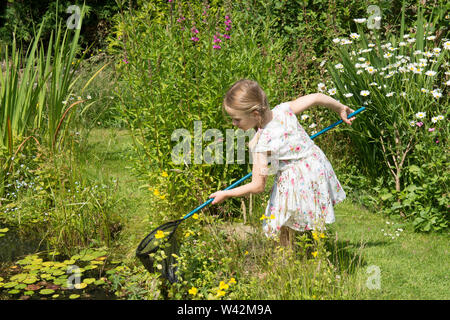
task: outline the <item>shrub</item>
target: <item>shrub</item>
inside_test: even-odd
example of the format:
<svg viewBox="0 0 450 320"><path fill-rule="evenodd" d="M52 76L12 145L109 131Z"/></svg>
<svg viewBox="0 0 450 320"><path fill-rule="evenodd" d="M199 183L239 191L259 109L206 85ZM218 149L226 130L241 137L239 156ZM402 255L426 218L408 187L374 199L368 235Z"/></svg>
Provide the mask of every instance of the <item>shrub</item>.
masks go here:
<svg viewBox="0 0 450 320"><path fill-rule="evenodd" d="M444 121L447 111L448 97L445 93L447 82L448 51L450 47L448 39L440 39L437 35L441 34L439 30L434 30L431 24L426 24L419 9L415 33L404 33L404 14L402 18L402 27L399 35L392 35L387 39L382 39L382 35L374 29L367 36L361 26L362 20L355 19L359 33L351 33L348 38L335 39L338 60L328 65L328 69L332 77L332 87L327 89L329 94L335 95L345 103L367 106L367 110L353 126L354 131L349 131L349 135L359 152L360 159L365 169L373 179L379 176L391 179L395 197L383 195L383 200L393 200L386 209L390 213L394 212L404 217L414 217L417 229L428 231L433 227L437 231L448 226L445 213L447 209L440 198L445 197L448 192L445 181L445 163L448 132L448 124ZM428 175L426 179L421 179L418 173L420 168L427 170L436 166L435 175ZM433 184L432 190L429 189L428 182ZM422 194L419 199L416 193Z"/></svg>

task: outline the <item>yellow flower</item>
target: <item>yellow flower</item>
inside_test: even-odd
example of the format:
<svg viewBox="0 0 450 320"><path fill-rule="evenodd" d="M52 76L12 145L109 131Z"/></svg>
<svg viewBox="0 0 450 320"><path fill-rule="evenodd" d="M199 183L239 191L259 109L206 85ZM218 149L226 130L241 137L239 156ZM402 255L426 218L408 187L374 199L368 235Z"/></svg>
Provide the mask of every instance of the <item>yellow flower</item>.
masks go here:
<svg viewBox="0 0 450 320"><path fill-rule="evenodd" d="M262 220L266 219L266 216L264 215L263 214L260 218L260 220Z"/></svg>
<svg viewBox="0 0 450 320"><path fill-rule="evenodd" d="M229 281L230 284L236 284L236 282L235 278L231 278Z"/></svg>
<svg viewBox="0 0 450 320"><path fill-rule="evenodd" d="M226 292L222 290L218 290L217 295L217 297L220 297L225 295L226 293Z"/></svg>
<svg viewBox="0 0 450 320"><path fill-rule="evenodd" d="M316 257L318 253L319 252L315 251L311 253L313 256L314 257Z"/></svg>
<svg viewBox="0 0 450 320"><path fill-rule="evenodd" d="M323 239L324 238L326 237L324 233L320 233L319 237Z"/></svg>
<svg viewBox="0 0 450 320"><path fill-rule="evenodd" d="M189 231L185 233L185 238L189 237L191 235L191 231L190 233Z"/></svg>
<svg viewBox="0 0 450 320"><path fill-rule="evenodd" d="M188 290L188 293L194 296L197 294L198 290L197 288L193 287L192 288Z"/></svg>
<svg viewBox="0 0 450 320"><path fill-rule="evenodd" d="M163 238L165 235L163 231L159 230L158 230L155 235L155 238L158 239Z"/></svg>
<svg viewBox="0 0 450 320"><path fill-rule="evenodd" d="M163 196L160 196L160 199L164 200L166 196L165 195L161 195Z"/></svg>
<svg viewBox="0 0 450 320"><path fill-rule="evenodd" d="M229 285L227 284L223 281L221 281L219 285L219 289L225 289L225 290L229 288Z"/></svg>
<svg viewBox="0 0 450 320"><path fill-rule="evenodd" d="M161 177L168 177L168 175L166 171L163 171L161 175L163 176Z"/></svg>
<svg viewBox="0 0 450 320"><path fill-rule="evenodd" d="M244 255L248 255L250 253L246 250L244 253Z"/></svg>
<svg viewBox="0 0 450 320"><path fill-rule="evenodd" d="M160 194L158 190L156 188L153 193L156 197L157 196Z"/></svg>
<svg viewBox="0 0 450 320"><path fill-rule="evenodd" d="M198 214L194 213L196 214L193 214L192 218L194 219L198 219L199 218Z"/></svg>
<svg viewBox="0 0 450 320"><path fill-rule="evenodd" d="M274 214L271 214L270 219L275 219L275 218Z"/></svg>
<svg viewBox="0 0 450 320"><path fill-rule="evenodd" d="M313 231L315 232L312 232L313 239L317 241L319 238L317 232Z"/></svg>

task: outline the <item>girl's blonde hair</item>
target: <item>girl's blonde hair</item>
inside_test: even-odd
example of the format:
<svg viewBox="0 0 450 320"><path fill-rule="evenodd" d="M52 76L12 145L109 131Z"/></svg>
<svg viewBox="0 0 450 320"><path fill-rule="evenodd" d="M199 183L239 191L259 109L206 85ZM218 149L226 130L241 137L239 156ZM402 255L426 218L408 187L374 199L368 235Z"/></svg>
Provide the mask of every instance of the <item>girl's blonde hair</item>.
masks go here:
<svg viewBox="0 0 450 320"><path fill-rule="evenodd" d="M269 106L266 94L256 81L245 79L241 79L233 84L226 93L223 101L222 110L225 114L225 107L241 111L248 114L257 109L262 119L269 110ZM259 138L260 131L258 131L250 146L251 150L255 146ZM261 127L261 122L258 126Z"/></svg>
<svg viewBox="0 0 450 320"><path fill-rule="evenodd" d="M246 79L242 79L233 84L227 92L225 96L223 101L222 110L225 111L225 107L241 111L247 114L255 110L259 111L260 115L263 117L268 110L269 112L269 107L267 97L263 90L256 81Z"/></svg>

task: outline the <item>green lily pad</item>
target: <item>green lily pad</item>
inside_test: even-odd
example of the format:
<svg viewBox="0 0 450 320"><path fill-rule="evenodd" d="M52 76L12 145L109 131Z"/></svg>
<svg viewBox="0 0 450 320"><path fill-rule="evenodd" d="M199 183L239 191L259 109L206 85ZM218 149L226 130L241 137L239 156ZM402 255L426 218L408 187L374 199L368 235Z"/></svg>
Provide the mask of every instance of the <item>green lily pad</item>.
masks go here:
<svg viewBox="0 0 450 320"><path fill-rule="evenodd" d="M16 286L17 284L18 286L18 282L12 281L13 282L4 283L3 286L5 288L11 288Z"/></svg>
<svg viewBox="0 0 450 320"><path fill-rule="evenodd" d="M80 295L76 294L71 294L69 297L69 299L76 299L80 297Z"/></svg>
<svg viewBox="0 0 450 320"><path fill-rule="evenodd" d="M43 295L48 295L54 293L55 291L51 289L43 289L38 292Z"/></svg>
<svg viewBox="0 0 450 320"><path fill-rule="evenodd" d="M10 280L13 281L21 282L28 277L28 274L24 273L20 273L22 274L17 274L11 277Z"/></svg>
<svg viewBox="0 0 450 320"><path fill-rule="evenodd" d="M32 284L35 283L38 279L35 277L29 277L25 279L21 282L28 284Z"/></svg>
<svg viewBox="0 0 450 320"><path fill-rule="evenodd" d="M16 294L20 293L20 290L14 289L9 291L8 290L8 294Z"/></svg>
<svg viewBox="0 0 450 320"><path fill-rule="evenodd" d="M28 286L25 284L21 283L17 285L13 288L20 290L20 289L24 289Z"/></svg>
<svg viewBox="0 0 450 320"><path fill-rule="evenodd" d="M97 280L94 278L87 278L83 280L83 282L89 285L90 284L95 282Z"/></svg>
<svg viewBox="0 0 450 320"><path fill-rule="evenodd" d="M34 291L26 291L25 290L24 295L30 296L34 294Z"/></svg>

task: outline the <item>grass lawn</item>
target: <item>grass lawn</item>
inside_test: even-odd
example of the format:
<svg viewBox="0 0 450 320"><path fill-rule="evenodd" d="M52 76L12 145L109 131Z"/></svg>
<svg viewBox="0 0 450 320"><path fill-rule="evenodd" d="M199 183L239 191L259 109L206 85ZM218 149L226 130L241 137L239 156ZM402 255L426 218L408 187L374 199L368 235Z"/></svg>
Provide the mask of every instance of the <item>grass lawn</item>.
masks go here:
<svg viewBox="0 0 450 320"><path fill-rule="evenodd" d="M382 216L378 213L359 207L349 198L336 206L336 223L329 228L331 238L329 242L332 262L338 260L338 265L347 276L343 277L342 284L347 297L351 299L449 299L450 295L448 291L450 262L448 254L449 233L439 234L420 234L413 232L412 228L405 224ZM117 243L117 253L129 261L134 258L134 251L138 243L149 230L147 225L152 209L150 192L145 188L140 188L136 178L132 177L129 172L130 163L129 158L133 152L132 141L128 131L115 129L95 129L91 132L88 148L84 154L87 174L97 177L113 177L118 180L124 224L120 238ZM375 282L379 273L379 283Z"/></svg>

